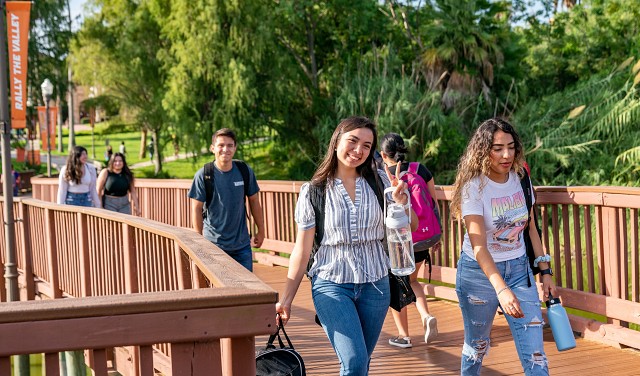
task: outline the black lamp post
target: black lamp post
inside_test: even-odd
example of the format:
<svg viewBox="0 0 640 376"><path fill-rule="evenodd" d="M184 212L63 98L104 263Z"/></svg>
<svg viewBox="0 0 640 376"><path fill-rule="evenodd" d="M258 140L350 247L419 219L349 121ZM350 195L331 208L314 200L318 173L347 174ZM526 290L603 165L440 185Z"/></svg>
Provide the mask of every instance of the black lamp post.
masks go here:
<svg viewBox="0 0 640 376"><path fill-rule="evenodd" d="M6 280L7 298L8 301L19 301L18 277L16 252L15 243L15 222L13 208L13 196L11 166L10 135L11 130L7 92L8 85L7 76L8 71L6 61L7 49L5 14L5 1L0 0L0 125L2 137L2 163L3 169L2 173L4 181L3 188L4 203L3 208L3 224L5 237L6 257L4 275Z"/></svg>
<svg viewBox="0 0 640 376"><path fill-rule="evenodd" d="M95 105L93 102L97 90L94 86L90 87L90 91L88 96L90 100L89 112L91 131L92 147L91 145L92 151L92 159L96 160L95 147L95 139L94 135L95 121Z"/></svg>
<svg viewBox="0 0 640 376"><path fill-rule="evenodd" d="M46 112L45 117L47 137L47 176L51 178L51 142L50 131L49 106L49 102L53 93L53 86L48 78L44 80L41 86L43 99L45 103L45 110Z"/></svg>

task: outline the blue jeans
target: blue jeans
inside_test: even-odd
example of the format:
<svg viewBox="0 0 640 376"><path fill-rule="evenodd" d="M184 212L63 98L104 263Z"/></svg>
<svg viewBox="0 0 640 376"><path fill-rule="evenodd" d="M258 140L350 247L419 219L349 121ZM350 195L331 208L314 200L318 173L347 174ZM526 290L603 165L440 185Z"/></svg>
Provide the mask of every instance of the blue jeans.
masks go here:
<svg viewBox="0 0 640 376"><path fill-rule="evenodd" d="M240 264L250 271L254 271L253 270L252 247L249 245L241 249L232 251L224 250L227 254Z"/></svg>
<svg viewBox="0 0 640 376"><path fill-rule="evenodd" d="M389 284L387 276L375 282L358 284L350 283L339 284L316 277L314 277L312 284L312 295L317 315L339 359L341 366L340 375L367 375L372 354L380 334L389 305Z"/></svg>
<svg viewBox="0 0 640 376"><path fill-rule="evenodd" d="M461 375L480 375L483 358L488 352L490 347L490 332L499 302L496 292L477 262L463 252L457 265L456 289L463 318L464 328L464 342L461 363ZM534 279L529 267L527 255L503 262L496 262L496 266L501 276L519 300L524 317L516 319L509 315L505 315L510 328L525 375L548 375L548 365L543 346L543 335L542 330L543 322L539 297Z"/></svg>
<svg viewBox="0 0 640 376"><path fill-rule="evenodd" d="M78 193L68 192L65 200L65 204L69 205L78 206L91 207L93 206L92 201L90 197L90 192L84 193Z"/></svg>

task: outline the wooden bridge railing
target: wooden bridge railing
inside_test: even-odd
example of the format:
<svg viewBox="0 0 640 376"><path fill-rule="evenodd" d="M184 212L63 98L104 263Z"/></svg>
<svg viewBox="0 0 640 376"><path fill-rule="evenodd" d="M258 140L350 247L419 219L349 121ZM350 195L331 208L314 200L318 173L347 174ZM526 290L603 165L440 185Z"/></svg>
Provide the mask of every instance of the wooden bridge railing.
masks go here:
<svg viewBox="0 0 640 376"><path fill-rule="evenodd" d="M639 224L640 189L619 187L536 187L543 244L550 255L564 305L572 310L571 320L574 330L587 338L617 346L640 348L640 276ZM256 252L253 257L261 263L286 266L295 238L294 208L302 182L280 181L260 181L260 198L265 211L266 239L262 247L267 253ZM459 257L464 229L462 223L451 216L448 203L451 198L452 188L445 186L436 188L443 220L443 233L442 248L431 253L434 264L431 280L438 282L424 285L426 294L455 301L455 267ZM190 227L187 192L191 184L190 180L152 180L138 179L137 184L141 198L143 216L177 226ZM34 179L33 184L34 197L45 199L53 197L58 183L53 179ZM426 278L428 271L422 270L422 276Z"/></svg>
<svg viewBox="0 0 640 376"><path fill-rule="evenodd" d="M10 374L9 355L45 353L46 375L58 375L58 351L83 350L96 375L107 375L108 365L125 375L154 375L154 369L168 375L205 374L255 374L254 336L272 333L274 320L273 309L278 294L201 236L190 230L99 209L57 205L36 199L18 198L15 202L17 263L20 271L21 302L4 303L0 315L0 374ZM0 234L0 261L5 262L4 230ZM3 277L0 281L0 297L6 302L5 282Z"/></svg>

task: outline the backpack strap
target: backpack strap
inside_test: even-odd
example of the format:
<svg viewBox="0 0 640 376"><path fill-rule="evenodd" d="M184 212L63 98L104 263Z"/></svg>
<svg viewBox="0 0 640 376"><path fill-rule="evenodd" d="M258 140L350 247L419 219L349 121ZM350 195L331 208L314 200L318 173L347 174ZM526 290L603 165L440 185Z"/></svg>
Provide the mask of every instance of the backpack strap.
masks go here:
<svg viewBox="0 0 640 376"><path fill-rule="evenodd" d="M371 188L374 192L376 196L381 209L384 213L385 209L384 194L384 186L382 182L378 173L377 169L373 168L373 176L365 176L365 179ZM384 252L388 255L388 245L387 241L386 230L384 230L382 244ZM384 222L384 216L383 218L383 224Z"/></svg>
<svg viewBox="0 0 640 376"><path fill-rule="evenodd" d="M307 267L307 272L309 271L314 261L314 257L320 247L324 232L324 219L326 192L326 182L319 185L310 184L309 189L309 197L315 216L315 229L314 242Z"/></svg>
<svg viewBox="0 0 640 376"><path fill-rule="evenodd" d="M232 162L239 170L241 174L243 180L244 186L244 191L245 197L249 196L248 191L249 193L249 181L250 177L249 168L247 164L244 161L240 160L233 160Z"/></svg>
<svg viewBox="0 0 640 376"><path fill-rule="evenodd" d="M384 210L384 186L378 174L377 169L373 168L373 174L371 175L364 176L365 179L374 192L380 206Z"/></svg>
<svg viewBox="0 0 640 376"><path fill-rule="evenodd" d="M532 197L535 193L531 191L531 183L529 166L525 164L525 168L523 170L523 176L520 180L521 185L525 198L529 219L529 223L531 219L530 213L533 201Z"/></svg>
<svg viewBox="0 0 640 376"><path fill-rule="evenodd" d="M418 175L418 171L419 167L420 164L417 162L411 162L409 163L408 172L414 173L412 174Z"/></svg>
<svg viewBox="0 0 640 376"><path fill-rule="evenodd" d="M207 218L207 210L211 203L213 197L214 185L214 168L215 170L214 162L209 162L204 165L204 173L203 173L206 197L205 198L205 205L203 205L203 218Z"/></svg>
<svg viewBox="0 0 640 376"><path fill-rule="evenodd" d="M528 233L530 225L534 225L540 236L541 230L537 224L538 222L537 214L535 210L533 210L533 219L531 216L531 209L533 205L533 199L535 196L535 192L533 191L529 174L528 169L525 169L523 176L520 180L522 189L524 194L528 213L528 220L523 232L523 238L530 263L530 266L534 275L538 274L541 270L536 266L534 266L533 262L535 258L530 238Z"/></svg>

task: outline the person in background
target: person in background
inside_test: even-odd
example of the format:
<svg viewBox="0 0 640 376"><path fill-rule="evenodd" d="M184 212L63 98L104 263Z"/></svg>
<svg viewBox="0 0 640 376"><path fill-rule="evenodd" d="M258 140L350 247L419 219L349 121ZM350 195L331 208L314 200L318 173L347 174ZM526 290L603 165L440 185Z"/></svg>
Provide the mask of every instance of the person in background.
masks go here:
<svg viewBox="0 0 640 376"><path fill-rule="evenodd" d="M107 145L106 147L105 154L105 162L108 163L111 159L113 154L113 150L111 145Z"/></svg>
<svg viewBox="0 0 640 376"><path fill-rule="evenodd" d="M424 339L425 343L431 343L437 336L438 332L436 318L429 313L426 298L422 287L417 279L420 266L430 257L429 252L429 247L434 246L424 242L414 243L414 252L416 265L416 269L410 276L411 286L416 296L416 307L421 317L421 322L425 330ZM408 170L409 164L405 161L408 151L403 139L399 134L393 133L389 133L384 136L381 141L381 156L384 162L388 167L392 174L396 174L398 169L403 172ZM389 339L389 344L397 347L406 348L412 347L407 314L407 307L405 307L399 312L391 310L396 325L399 333L397 337ZM429 195L433 198L433 206L437 211L438 206L436 198L435 183L432 174L424 165L420 164L417 171L418 174L425 182L429 191Z"/></svg>
<svg viewBox="0 0 640 376"><path fill-rule="evenodd" d="M263 212L259 199L259 189L254 172L245 162L233 160L237 147L236 135L231 129L223 128L214 133L210 148L216 159L206 166L211 167L211 176L205 176L205 168L199 169L196 173L188 194L191 204L191 214L194 230L216 245L248 270L253 271L252 247L259 248L264 240L265 235ZM250 211L257 228L257 233L251 238L247 225L246 210L245 203L248 199ZM207 184L211 184L211 190L214 194L207 200ZM209 203L204 212L202 211L208 201ZM246 176L242 173L246 170Z"/></svg>
<svg viewBox="0 0 640 376"><path fill-rule="evenodd" d="M20 174L15 170L13 164L11 166L12 180L13 186L12 184L13 190L13 194L14 196L18 196L20 192L20 188L21 182Z"/></svg>
<svg viewBox="0 0 640 376"><path fill-rule="evenodd" d="M534 207L529 213L520 180L524 173L523 164L523 146L513 126L500 118L493 118L482 123L472 136L459 162L451 206L454 215L463 219L467 231L464 237L461 255L457 265L456 288L464 324L464 340L461 363L461 375L480 375L483 360L490 348L490 334L497 307L501 308L510 327L525 375L549 375L548 364L544 349L542 328L544 324L538 290L530 266L522 233L533 213ZM528 231L538 264L541 270L542 291L547 301L550 293L557 297L549 261L550 257L545 255L536 226L532 224Z"/></svg>
<svg viewBox="0 0 640 376"><path fill-rule="evenodd" d="M81 146L76 146L71 149L67 159L66 165L60 170L59 179L59 186L57 199L57 203L70 205L101 208L101 204L96 189L96 169L87 163L87 149Z"/></svg>
<svg viewBox="0 0 640 376"><path fill-rule="evenodd" d="M119 153L126 156L126 147L124 141L122 141L119 147Z"/></svg>
<svg viewBox="0 0 640 376"><path fill-rule="evenodd" d="M126 214L132 214L131 202L133 204L135 215L140 216L141 212L135 187L135 179L130 169L128 168L124 154L116 152L109 162L108 167L102 170L97 180L97 191L104 209Z"/></svg>
<svg viewBox="0 0 640 376"><path fill-rule="evenodd" d="M15 170L13 164L11 164L12 187L12 189L13 196L18 196L20 192L19 193L20 181L20 174L16 171ZM0 176L0 183L1 181L4 185L4 176L2 173ZM4 193L0 191L0 195Z"/></svg>
<svg viewBox="0 0 640 376"><path fill-rule="evenodd" d="M291 318L291 306L309 261L316 233L316 218L310 197L311 185L325 190L325 202L324 231L320 246L314 256L308 274L312 281L312 296L318 318L340 361L340 375L368 375L371 356L380 334L390 301L388 272L390 264L382 243L384 236L383 212L376 194L367 181L373 178L380 183L379 188L391 186L390 180L397 186L392 195L395 202L406 205L408 198L404 191L406 184L387 173L374 169L373 154L377 144L376 125L365 117L351 117L341 121L333 133L325 156L310 182L302 185L295 211L295 219L298 229L295 245L291 255L286 286L276 309L284 324Z"/></svg>
<svg viewBox="0 0 640 376"><path fill-rule="evenodd" d="M147 146L147 148L149 155L150 160L153 160L155 145L154 139L152 136L151 140Z"/></svg>

